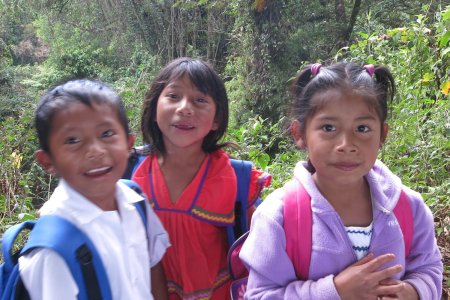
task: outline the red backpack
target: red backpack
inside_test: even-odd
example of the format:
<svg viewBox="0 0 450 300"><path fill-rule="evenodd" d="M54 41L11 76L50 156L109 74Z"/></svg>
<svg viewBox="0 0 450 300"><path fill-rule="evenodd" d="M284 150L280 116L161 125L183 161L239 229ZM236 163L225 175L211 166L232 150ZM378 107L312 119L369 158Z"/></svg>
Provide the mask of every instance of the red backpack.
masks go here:
<svg viewBox="0 0 450 300"><path fill-rule="evenodd" d="M286 236L286 251L294 266L297 278L304 280L308 279L311 255L312 241L312 221L311 198L302 185L297 179L293 179L285 185L284 208L283 212L285 221L283 225ZM239 257L239 253L248 235L248 231L237 240L231 247L228 253L228 266L231 277L233 281L231 287L231 296L233 300L242 300L245 292L248 278L248 271L242 262ZM411 207L407 196L402 190L398 202L394 209L394 213L397 219L403 234L405 246L405 256L409 256L412 242L414 226Z"/></svg>

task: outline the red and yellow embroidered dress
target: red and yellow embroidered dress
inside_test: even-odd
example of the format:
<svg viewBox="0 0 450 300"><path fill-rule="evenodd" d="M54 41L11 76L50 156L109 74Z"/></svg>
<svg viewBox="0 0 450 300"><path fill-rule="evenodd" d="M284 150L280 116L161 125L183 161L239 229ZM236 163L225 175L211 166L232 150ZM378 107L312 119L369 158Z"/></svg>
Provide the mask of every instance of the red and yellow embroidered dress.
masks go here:
<svg viewBox="0 0 450 300"><path fill-rule="evenodd" d="M181 299L230 299L229 293L230 279L227 269L227 242L225 226L234 223L234 206L236 194L236 176L230 164L228 155L221 149L207 155L194 179L186 188L175 203L171 202L170 195L159 165L156 155L151 155L145 159L135 172L132 179L142 187L155 211L168 233L172 247L168 248L162 262L168 284L169 296L170 300ZM263 187L270 183L270 176L266 173L253 169L251 179L249 194L249 205L253 205L258 197Z"/></svg>

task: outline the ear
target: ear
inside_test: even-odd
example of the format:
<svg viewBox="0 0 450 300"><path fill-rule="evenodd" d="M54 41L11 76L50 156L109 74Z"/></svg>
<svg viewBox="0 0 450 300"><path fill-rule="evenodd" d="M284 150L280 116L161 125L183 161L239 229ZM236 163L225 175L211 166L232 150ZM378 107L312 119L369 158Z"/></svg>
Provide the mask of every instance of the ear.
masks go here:
<svg viewBox="0 0 450 300"><path fill-rule="evenodd" d="M57 171L56 168L53 163L49 153L41 149L35 151L35 159L48 174L56 175Z"/></svg>
<svg viewBox="0 0 450 300"><path fill-rule="evenodd" d="M387 123L383 123L382 127L381 138L380 144L381 142L380 148L382 144L384 144L387 138L388 133L389 129L389 125Z"/></svg>
<svg viewBox="0 0 450 300"><path fill-rule="evenodd" d="M128 150L131 150L134 145L135 139L135 135L130 133L129 135L128 133L127 142Z"/></svg>
<svg viewBox="0 0 450 300"><path fill-rule="evenodd" d="M290 128L291 135L294 141L294 142L299 149L305 149L306 147L306 140L302 133L301 127L299 122L296 120L291 123Z"/></svg>

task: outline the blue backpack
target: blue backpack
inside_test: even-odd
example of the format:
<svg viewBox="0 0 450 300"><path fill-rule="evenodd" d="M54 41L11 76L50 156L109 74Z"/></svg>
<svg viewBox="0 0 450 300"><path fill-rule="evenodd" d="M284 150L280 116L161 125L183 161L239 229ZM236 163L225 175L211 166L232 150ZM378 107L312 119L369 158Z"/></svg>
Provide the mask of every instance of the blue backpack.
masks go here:
<svg viewBox="0 0 450 300"><path fill-rule="evenodd" d="M112 299L109 282L99 254L92 242L84 233L66 219L53 215L41 216L37 221L26 221L15 225L6 230L2 237L2 252L4 261L0 266L0 300L25 299L30 299L28 293L21 280L18 265L18 260L20 256L24 255L37 248L48 248L58 253L66 262L79 288L78 300L87 300L100 299L107 300ZM29 236L23 248L15 252L15 242L21 233L25 234L26 230L30 231ZM145 199L135 204L145 226L147 223ZM140 189L138 185L130 180L121 180L139 193Z"/></svg>
<svg viewBox="0 0 450 300"><path fill-rule="evenodd" d="M244 160L230 159L230 162L235 172L237 179L237 192L235 202L235 223L226 227L227 233L228 245L232 245L236 240L249 230L249 222L247 214L247 209L249 208L248 199L250 181L251 177L252 163ZM148 146L134 147L133 150L129 158L128 167L122 178L126 179L130 179L138 167L142 162L150 153L150 147ZM258 197L255 205L260 205L261 201Z"/></svg>

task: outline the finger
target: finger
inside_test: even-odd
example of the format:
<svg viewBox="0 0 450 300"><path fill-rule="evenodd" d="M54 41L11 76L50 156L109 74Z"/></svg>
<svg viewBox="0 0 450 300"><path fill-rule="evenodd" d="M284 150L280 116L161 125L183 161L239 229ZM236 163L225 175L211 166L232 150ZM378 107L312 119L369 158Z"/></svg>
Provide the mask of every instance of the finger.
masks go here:
<svg viewBox="0 0 450 300"><path fill-rule="evenodd" d="M404 287L402 282L399 282L399 283L392 285L379 285L376 289L376 293L379 295L383 295L383 299L385 299L385 297L395 297L402 291Z"/></svg>
<svg viewBox="0 0 450 300"><path fill-rule="evenodd" d="M369 253L369 254L359 260L352 265L355 266L356 266L365 264L369 262L374 259L374 255L373 253Z"/></svg>
<svg viewBox="0 0 450 300"><path fill-rule="evenodd" d="M386 280L390 278L394 277L395 274L400 273L403 269L402 265L398 264L375 272L373 272L374 278L376 280L379 282L383 281L381 280Z"/></svg>
<svg viewBox="0 0 450 300"><path fill-rule="evenodd" d="M384 254L377 257L368 262L368 267L369 271L373 272L374 271L381 267L383 265L391 261L395 258L395 255L390 253L386 254Z"/></svg>
<svg viewBox="0 0 450 300"><path fill-rule="evenodd" d="M378 283L381 285L392 285L399 284L401 281L395 279L389 278L387 278L382 280Z"/></svg>

